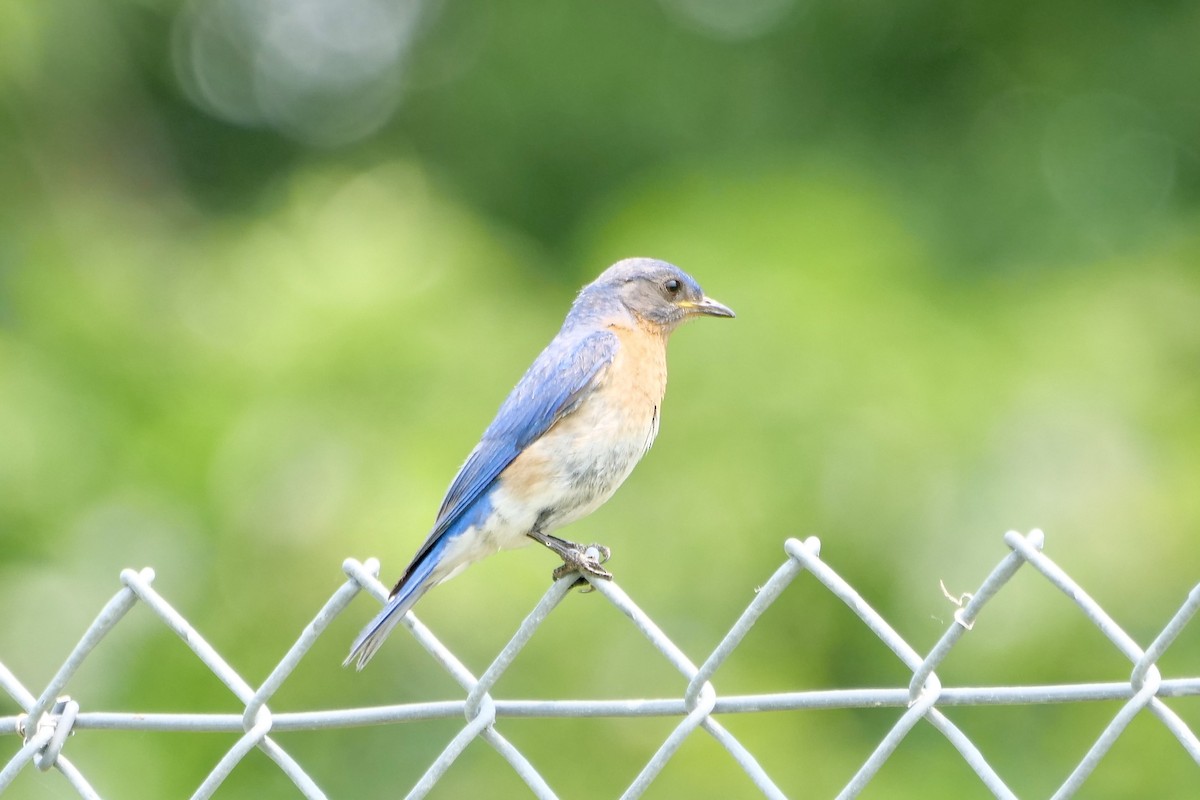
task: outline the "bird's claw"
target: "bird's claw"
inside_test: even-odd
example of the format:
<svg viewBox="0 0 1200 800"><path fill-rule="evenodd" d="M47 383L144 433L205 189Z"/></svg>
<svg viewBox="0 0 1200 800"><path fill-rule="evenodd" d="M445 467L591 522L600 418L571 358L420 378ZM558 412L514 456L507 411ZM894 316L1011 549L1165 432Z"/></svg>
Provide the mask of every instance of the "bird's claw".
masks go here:
<svg viewBox="0 0 1200 800"><path fill-rule="evenodd" d="M595 590L584 576L584 573L605 580L611 580L614 576L600 565L608 561L611 555L611 550L606 545L592 544L582 548L573 548L561 554L564 563L554 570L553 579L558 580L569 574L577 572L581 574L571 587L583 586L583 592Z"/></svg>

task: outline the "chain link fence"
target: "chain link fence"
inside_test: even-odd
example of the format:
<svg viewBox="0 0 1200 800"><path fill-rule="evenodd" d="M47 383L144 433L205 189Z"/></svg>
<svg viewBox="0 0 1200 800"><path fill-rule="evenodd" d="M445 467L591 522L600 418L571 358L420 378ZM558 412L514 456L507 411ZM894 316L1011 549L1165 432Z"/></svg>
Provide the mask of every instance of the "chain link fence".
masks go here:
<svg viewBox="0 0 1200 800"><path fill-rule="evenodd" d="M896 708L900 717L838 795L844 799L859 795L910 732L923 720L945 736L990 792L1001 799L1017 797L981 752L945 713L956 706L1123 701L1123 705L1052 796L1063 799L1076 793L1133 719L1144 712L1158 719L1200 767L1200 739L1167 703L1171 698L1200 695L1200 677L1164 679L1156 663L1200 608L1199 584L1148 646L1140 647L1087 592L1042 552L1044 536L1036 530L1025 536L1010 531L1004 539L1010 550L974 593L951 599L958 607L948 628L926 656L915 650L844 580L819 557L819 539L786 541L786 558L711 654L698 667L615 582L594 581L594 589L622 613L687 682L681 698L610 700L506 700L492 697L493 686L571 589L574 574L555 582L481 676L475 676L410 612L402 624L466 693L462 700L274 714L267 705L333 619L362 591L383 603L388 590L377 580L378 562L345 561L346 582L329 599L261 685L254 687L237 674L211 644L152 586L153 570L124 570L120 577L123 587L101 611L49 683L35 696L0 662L0 685L22 710L0 718L0 733L17 734L20 745L0 772L0 794L28 767L62 777L84 798L102 797L65 754L67 739L75 729L241 733L193 794L194 799L209 798L249 752L260 749L287 775L303 798L327 797L304 768L270 734L461 717L467 721L408 793L413 799L425 796L476 738L493 747L539 799L557 796L536 768L499 730L504 718L678 717L678 723L625 791L624 799L641 796L688 737L700 730L717 740L767 798L782 798L803 787L779 787L747 748L718 720L719 716L756 712L833 708ZM711 680L765 610L804 572L841 599L913 674L908 686L886 689L850 689L719 696ZM935 671L955 645L970 631L984 606L1026 565L1066 595L1132 665L1129 681L1041 686L943 687ZM139 601L175 632L245 707L243 713L117 713L86 711L63 691L94 648Z"/></svg>

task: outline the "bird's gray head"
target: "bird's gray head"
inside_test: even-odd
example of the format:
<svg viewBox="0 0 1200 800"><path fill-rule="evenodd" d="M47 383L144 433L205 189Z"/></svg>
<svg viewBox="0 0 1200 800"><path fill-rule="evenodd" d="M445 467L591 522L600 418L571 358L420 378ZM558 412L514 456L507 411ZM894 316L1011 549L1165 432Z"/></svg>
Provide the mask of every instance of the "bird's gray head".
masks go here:
<svg viewBox="0 0 1200 800"><path fill-rule="evenodd" d="M661 329L667 333L688 319L699 316L734 317L734 312L722 304L706 296L697 282L681 269L667 262L645 258L632 258L620 261L610 267L581 291L573 306L573 313L588 314L610 309L617 303L638 320Z"/></svg>

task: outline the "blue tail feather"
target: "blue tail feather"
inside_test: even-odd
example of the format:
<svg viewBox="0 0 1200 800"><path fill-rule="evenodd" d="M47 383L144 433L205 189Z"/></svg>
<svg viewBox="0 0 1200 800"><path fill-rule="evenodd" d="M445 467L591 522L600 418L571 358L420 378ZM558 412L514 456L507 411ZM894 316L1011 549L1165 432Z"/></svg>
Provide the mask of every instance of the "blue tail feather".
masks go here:
<svg viewBox="0 0 1200 800"><path fill-rule="evenodd" d="M431 578L433 571L442 562L447 546L473 527L481 525L491 513L492 508L490 498L485 495L474 504L468 513L463 514L454 526L444 532L430 548L419 556L417 563L411 565L400 585L396 586L395 593L371 622L366 625L355 640L343 666L356 661L356 669L362 670L392 630L412 607L435 583Z"/></svg>
<svg viewBox="0 0 1200 800"><path fill-rule="evenodd" d="M362 670L391 631L407 612L432 585L428 579L438 562L449 539L444 538L425 557L399 589L398 593L390 598L384 607L371 622L366 625L354 642L342 666L346 666L357 660L356 669Z"/></svg>

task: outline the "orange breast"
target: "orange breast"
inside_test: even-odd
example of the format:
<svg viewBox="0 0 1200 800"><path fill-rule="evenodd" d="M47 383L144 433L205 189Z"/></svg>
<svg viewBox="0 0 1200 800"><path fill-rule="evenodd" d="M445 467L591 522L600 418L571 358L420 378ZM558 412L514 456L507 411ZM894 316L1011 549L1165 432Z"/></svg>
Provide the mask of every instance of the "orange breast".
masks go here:
<svg viewBox="0 0 1200 800"><path fill-rule="evenodd" d="M641 326L634 328L611 328L621 342L621 346L606 378L618 400L627 402L630 408L642 409L643 413L657 415L657 410L664 397L667 377L666 366L666 338L662 335Z"/></svg>

